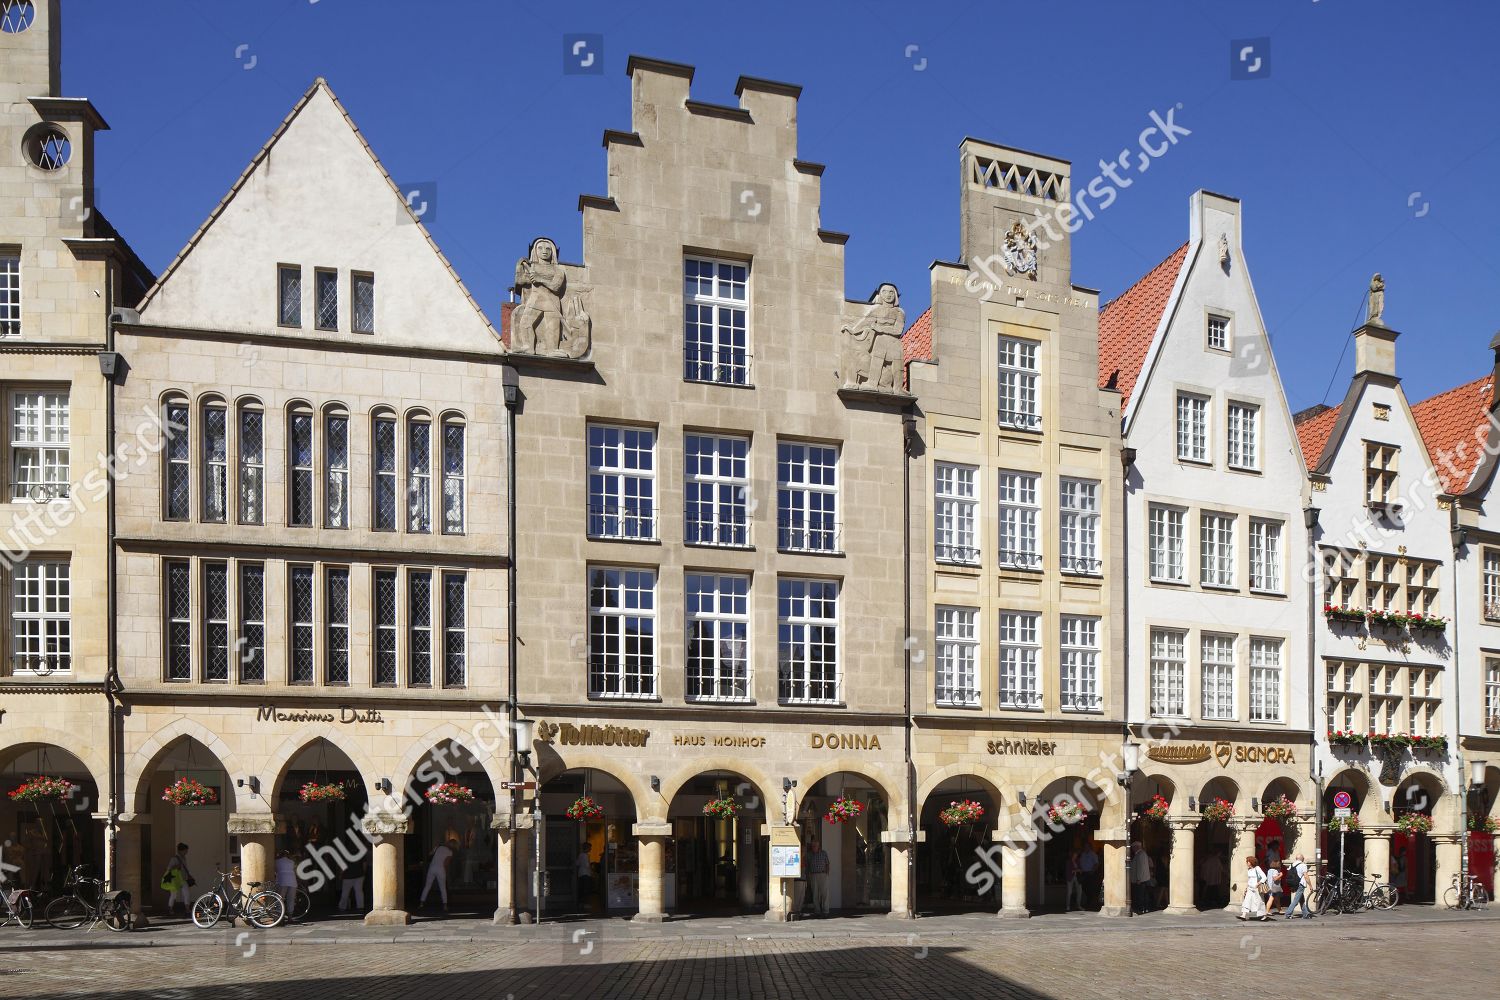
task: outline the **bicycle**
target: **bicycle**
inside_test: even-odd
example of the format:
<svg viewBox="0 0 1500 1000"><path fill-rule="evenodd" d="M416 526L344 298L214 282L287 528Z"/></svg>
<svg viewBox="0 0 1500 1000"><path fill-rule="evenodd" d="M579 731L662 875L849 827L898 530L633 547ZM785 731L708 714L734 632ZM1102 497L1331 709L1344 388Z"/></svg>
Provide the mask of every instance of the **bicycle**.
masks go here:
<svg viewBox="0 0 1500 1000"><path fill-rule="evenodd" d="M192 922L201 929L210 929L227 915L232 925L239 917L257 929L268 929L281 923L286 913L284 902L279 894L273 890L262 888L262 882L250 882L245 886L253 891L248 895L236 885L239 875L238 871L227 872L217 867L218 885L197 899L192 907Z"/></svg>
<svg viewBox="0 0 1500 1000"><path fill-rule="evenodd" d="M89 876L87 866L79 865L71 871L64 883L64 889L68 894L52 900L46 907L44 918L52 927L63 930L77 929L87 922L92 926L102 922L112 931L121 932L132 929L134 925L130 892L123 890L108 890L103 880Z"/></svg>
<svg viewBox="0 0 1500 1000"><path fill-rule="evenodd" d="M307 917L311 908L311 899L307 891L300 887L296 888L286 915L287 923L302 923Z"/></svg>
<svg viewBox="0 0 1500 1000"><path fill-rule="evenodd" d="M1489 899L1488 893L1477 877L1470 875L1462 876L1464 882L1460 884L1461 875L1455 874L1449 888L1445 891L1443 899L1446 907L1450 909L1486 909Z"/></svg>
<svg viewBox="0 0 1500 1000"><path fill-rule="evenodd" d="M1369 880L1375 884L1374 888L1366 890L1364 876L1346 870L1341 881L1336 875L1327 874L1316 884L1312 904L1313 911L1320 916L1330 913L1356 913L1368 906L1380 905L1383 909L1394 905L1394 900L1386 904L1387 886L1381 887L1376 879ZM1377 892L1380 898L1377 903L1376 896ZM1394 894L1395 890L1391 888L1390 893Z"/></svg>
<svg viewBox="0 0 1500 1000"><path fill-rule="evenodd" d="M0 875L0 927L9 926L13 921L25 929L30 929L34 923L33 891L22 888L11 890L5 888L7 881Z"/></svg>

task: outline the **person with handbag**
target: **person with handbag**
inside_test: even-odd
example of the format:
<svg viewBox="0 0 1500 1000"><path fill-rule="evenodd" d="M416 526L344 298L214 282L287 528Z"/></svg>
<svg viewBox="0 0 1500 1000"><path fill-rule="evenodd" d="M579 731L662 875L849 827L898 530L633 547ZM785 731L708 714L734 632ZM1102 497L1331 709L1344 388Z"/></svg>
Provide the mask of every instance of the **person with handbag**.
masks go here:
<svg viewBox="0 0 1500 1000"><path fill-rule="evenodd" d="M178 901L182 904L184 917L191 915L191 904L189 900L189 890L197 884L187 865L187 857L189 846L185 843L177 843L176 852L170 860L167 869L160 882L160 887L169 893L167 916L171 916Z"/></svg>
<svg viewBox="0 0 1500 1000"><path fill-rule="evenodd" d="M1251 855L1245 857L1246 873L1246 883L1240 912L1236 919L1245 920L1250 919L1263 921L1271 919L1266 914L1262 891L1266 882L1266 874L1259 866L1255 857Z"/></svg>

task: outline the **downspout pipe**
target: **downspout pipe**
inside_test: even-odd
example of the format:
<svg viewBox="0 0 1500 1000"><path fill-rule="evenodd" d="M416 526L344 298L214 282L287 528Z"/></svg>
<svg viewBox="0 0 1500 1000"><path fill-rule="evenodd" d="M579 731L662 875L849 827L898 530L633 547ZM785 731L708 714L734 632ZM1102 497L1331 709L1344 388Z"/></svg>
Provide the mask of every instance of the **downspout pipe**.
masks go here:
<svg viewBox="0 0 1500 1000"><path fill-rule="evenodd" d="M1308 763L1310 781L1315 789L1314 816L1318 836L1314 843L1315 854L1314 868L1315 874L1321 874L1322 848L1323 834L1326 828L1324 813L1324 783L1318 756L1316 692L1320 689L1316 681L1318 670L1316 649L1317 639L1316 613L1317 593L1315 589L1306 596L1306 650L1307 666L1304 674L1307 687L1307 716L1310 733ZM1307 534L1306 553L1308 572L1304 573L1304 579L1310 578L1309 585L1316 589L1321 583L1320 562L1317 555L1316 540L1320 510L1310 505L1304 508L1304 523Z"/></svg>
<svg viewBox="0 0 1500 1000"><path fill-rule="evenodd" d="M915 458L918 440L915 414L908 408L903 414L903 553L904 583L903 616L905 765L906 769L907 827L909 838L906 854L907 876L907 899L901 902L907 917L915 917L917 829L916 780L913 747L914 723L912 685L912 544L911 465Z"/></svg>
<svg viewBox="0 0 1500 1000"><path fill-rule="evenodd" d="M116 410L116 388L121 366L119 355L115 350L114 282L117 272L111 267L106 306L105 350L99 354L100 373L106 384L106 455L110 456L107 467L106 520L106 606L107 612L105 693L108 723L107 734L108 786L106 835L109 840L107 855L109 863L105 876L107 886L119 889L118 820L121 810L124 763L120 728L122 724L120 695L123 690L118 671L117 621L116 472L114 463Z"/></svg>
<svg viewBox="0 0 1500 1000"><path fill-rule="evenodd" d="M1463 648L1460 639L1460 623L1462 603L1459 599L1458 563L1469 538L1465 528L1458 524L1459 507L1456 501L1452 505L1450 536L1453 544L1452 574L1453 636L1452 648L1455 652L1454 671L1454 710L1456 721L1453 745L1458 757L1459 769L1455 793L1459 799L1460 867L1460 886L1464 886L1469 870L1469 847L1468 824L1469 792L1467 766L1463 753L1462 740L1463 720L1462 709L1464 685L1461 680Z"/></svg>
<svg viewBox="0 0 1500 1000"><path fill-rule="evenodd" d="M507 644L508 698L507 715L510 728L508 740L511 747L510 832L511 839L510 862L511 888L508 912L500 914L502 923L513 923L518 919L517 819L522 791L516 786L525 779L519 768L519 755L515 746L518 711L518 650L517 555L516 442L517 417L521 402L519 371L509 365L502 367L502 391L507 414L506 469L507 519L506 558L507 566Z"/></svg>

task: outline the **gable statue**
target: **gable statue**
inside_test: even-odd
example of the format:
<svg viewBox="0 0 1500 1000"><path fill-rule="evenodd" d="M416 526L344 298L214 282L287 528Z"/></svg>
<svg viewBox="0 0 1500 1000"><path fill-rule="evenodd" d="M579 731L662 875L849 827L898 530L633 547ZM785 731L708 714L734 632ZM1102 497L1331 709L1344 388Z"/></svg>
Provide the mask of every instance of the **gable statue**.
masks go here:
<svg viewBox="0 0 1500 1000"><path fill-rule="evenodd" d="M542 236L531 243L527 257L517 262L513 289L519 294L521 300L511 316L510 348L512 352L578 359L584 357L590 349L591 321L579 293L568 295L566 270L559 262L555 242Z"/></svg>
<svg viewBox="0 0 1500 1000"><path fill-rule="evenodd" d="M902 391L901 368L903 360L902 337L905 327L905 315L899 304L899 293L895 285L886 282L878 287L862 317L851 327L843 327L846 337L841 365L844 387L873 389L892 392Z"/></svg>

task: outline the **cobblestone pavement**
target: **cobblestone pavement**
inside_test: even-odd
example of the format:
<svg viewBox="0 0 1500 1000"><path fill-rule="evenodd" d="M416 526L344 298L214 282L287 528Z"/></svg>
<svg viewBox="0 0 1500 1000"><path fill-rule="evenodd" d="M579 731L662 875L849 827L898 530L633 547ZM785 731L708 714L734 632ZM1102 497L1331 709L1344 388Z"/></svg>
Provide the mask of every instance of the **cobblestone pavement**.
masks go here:
<svg viewBox="0 0 1500 1000"><path fill-rule="evenodd" d="M1491 998L1496 995L1489 963L1500 943L1500 919L1487 914L1450 915L1413 909L1404 914L1374 914L1309 921L1242 924L1217 914L1173 919L1110 920L1089 916L1008 922L988 915L930 918L914 923L865 918L784 925L734 918L642 927L621 921L501 928L474 921L433 922L395 930L329 925L268 932L161 927L133 934L0 930L0 997L60 997L183 1000L319 1000L346 996L432 1000L570 1000L574 998L861 998L1112 998L1132 994L1158 1000L1256 995L1296 998L1317 996Z"/></svg>

